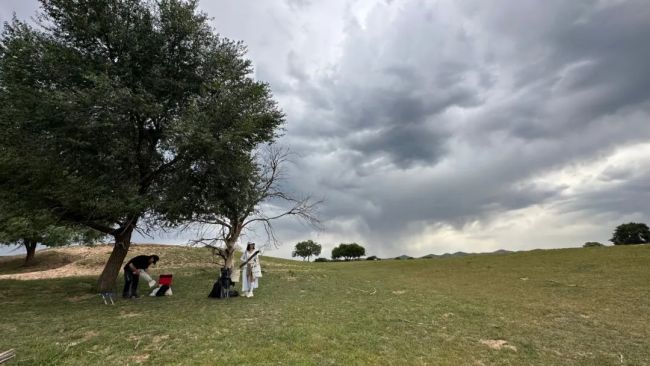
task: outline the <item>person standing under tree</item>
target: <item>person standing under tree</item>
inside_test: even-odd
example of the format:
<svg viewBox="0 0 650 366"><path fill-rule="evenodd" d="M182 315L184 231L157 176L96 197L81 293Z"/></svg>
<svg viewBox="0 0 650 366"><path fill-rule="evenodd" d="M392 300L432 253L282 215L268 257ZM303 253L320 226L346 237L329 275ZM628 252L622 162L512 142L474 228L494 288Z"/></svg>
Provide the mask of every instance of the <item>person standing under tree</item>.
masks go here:
<svg viewBox="0 0 650 366"><path fill-rule="evenodd" d="M123 293L123 298L138 298L138 290L139 278L142 271L146 273L146 269L152 264L156 264L159 259L157 255L140 255L131 259L124 267L124 277L125 283Z"/></svg>
<svg viewBox="0 0 650 366"><path fill-rule="evenodd" d="M258 287L258 278L262 277L259 256L259 251L255 251L255 243L249 242L241 258L243 270L242 271L242 291L245 297L253 297L253 290Z"/></svg>

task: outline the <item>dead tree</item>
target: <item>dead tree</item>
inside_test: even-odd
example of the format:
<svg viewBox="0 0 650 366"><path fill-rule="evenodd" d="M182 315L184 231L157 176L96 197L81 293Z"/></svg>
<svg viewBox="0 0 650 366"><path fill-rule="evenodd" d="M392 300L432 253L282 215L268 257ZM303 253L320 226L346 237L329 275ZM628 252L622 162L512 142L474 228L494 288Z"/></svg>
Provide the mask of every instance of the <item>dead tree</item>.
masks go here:
<svg viewBox="0 0 650 366"><path fill-rule="evenodd" d="M199 239L191 240L190 244L210 247L223 259L225 267L232 269L237 242L244 232L257 225L262 225L269 243L277 248L278 244L272 222L288 217L293 217L314 228L320 228L320 222L316 215L316 210L323 200L315 200L309 196L297 197L282 189L280 183L285 179L283 167L288 163L289 151L270 146L249 158L239 168L239 174L235 176L236 181L230 181L220 187L220 190L216 196L205 191L203 201L213 209L193 218L186 228L195 228L199 225Z"/></svg>

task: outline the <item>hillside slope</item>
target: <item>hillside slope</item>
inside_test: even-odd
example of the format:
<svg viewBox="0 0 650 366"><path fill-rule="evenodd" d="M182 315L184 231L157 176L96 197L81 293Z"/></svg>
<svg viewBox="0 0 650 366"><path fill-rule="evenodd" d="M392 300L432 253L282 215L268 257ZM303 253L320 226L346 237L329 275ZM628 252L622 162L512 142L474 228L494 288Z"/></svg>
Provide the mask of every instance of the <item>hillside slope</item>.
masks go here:
<svg viewBox="0 0 650 366"><path fill-rule="evenodd" d="M650 365L650 246L619 247L530 251L494 256L467 256L455 258L318 263L262 258L264 276L254 298L235 298L225 301L206 298L216 276L216 265L206 249L177 247L143 247L144 253L154 249L161 255L161 264L153 273L174 273L174 297L121 300L114 306L106 306L91 291L95 276L44 279L28 281L0 279L0 304L4 318L0 325L0 351L14 347L18 353L16 364L150 364L207 365L233 363L244 364L298 364L331 365L335 364L536 365ZM99 257L88 256L71 262L87 261L99 265ZM2 260L0 272L11 272Z"/></svg>
<svg viewBox="0 0 650 366"><path fill-rule="evenodd" d="M0 279L18 279L22 280L59 278L74 276L99 276L112 250L112 245L98 245L93 247L79 246L52 248L38 251L33 265L23 266L24 256L16 256L0 257ZM184 246L178 246L147 244L132 244L127 259L137 255L143 255L157 254L162 257L157 267L162 270L183 267L198 267L209 266L217 262L217 258L212 253L210 249Z"/></svg>

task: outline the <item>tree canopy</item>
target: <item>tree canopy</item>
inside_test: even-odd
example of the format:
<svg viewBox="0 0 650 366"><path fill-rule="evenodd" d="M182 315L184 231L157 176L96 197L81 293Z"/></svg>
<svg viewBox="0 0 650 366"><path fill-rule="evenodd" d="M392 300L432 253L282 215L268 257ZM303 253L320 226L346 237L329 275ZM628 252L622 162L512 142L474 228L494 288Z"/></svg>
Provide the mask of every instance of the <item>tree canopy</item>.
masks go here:
<svg viewBox="0 0 650 366"><path fill-rule="evenodd" d="M25 265L29 265L34 259L37 245L52 247L63 246L75 243L84 244L91 244L101 240L104 234L78 224L74 225L66 225L51 214L47 210L31 211L25 210L18 199L0 190L0 245L17 245L22 246L26 249Z"/></svg>
<svg viewBox="0 0 650 366"><path fill-rule="evenodd" d="M167 0L156 1L134 0L75 1L69 0L41 0L42 26L35 28L17 19L6 25L0 41L0 127L0 190L9 191L32 211L46 211L63 222L84 225L114 237L116 244L99 281L100 290L112 289L134 230L146 230L167 221L171 203L164 199L168 190L189 192L215 186L213 181L189 186L185 175L207 162L219 165L224 182L239 166L232 163L262 143L273 141L285 119L273 99L268 85L253 79L251 61L245 58L246 49L243 44L219 37L209 25L207 16L197 10L197 1Z"/></svg>
<svg viewBox="0 0 650 366"><path fill-rule="evenodd" d="M356 243L350 243L348 244L342 243L338 246L332 250L332 259L344 258L346 260L353 259L357 259L365 255L365 248L360 245Z"/></svg>
<svg viewBox="0 0 650 366"><path fill-rule="evenodd" d="M317 257L321 252L321 245L316 243L310 239L306 241L302 241L296 244L293 252L292 253L292 257L301 257L304 261L305 257L309 262L310 257L313 256Z"/></svg>
<svg viewBox="0 0 650 366"><path fill-rule="evenodd" d="M39 214L33 213L28 216L23 216L0 211L0 244L7 245L21 245L26 249L25 265L30 264L34 259L37 245L41 245L49 247L65 246L74 243L90 243L100 239L101 234L82 227L64 226L59 224L49 215L45 212Z"/></svg>
<svg viewBox="0 0 650 366"><path fill-rule="evenodd" d="M631 223L621 224L616 228L610 241L614 243L614 245L620 245L639 244L650 243L650 230L645 223L637 223L629 222Z"/></svg>

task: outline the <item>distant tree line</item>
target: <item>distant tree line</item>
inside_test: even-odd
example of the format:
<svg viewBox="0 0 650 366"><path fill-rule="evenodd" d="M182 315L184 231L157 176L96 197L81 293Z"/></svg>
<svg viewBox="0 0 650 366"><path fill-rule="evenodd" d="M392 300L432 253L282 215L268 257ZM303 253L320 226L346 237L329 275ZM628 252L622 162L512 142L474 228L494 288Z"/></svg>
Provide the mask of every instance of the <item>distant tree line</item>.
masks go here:
<svg viewBox="0 0 650 366"><path fill-rule="evenodd" d="M357 243L342 243L332 249L331 256L332 260L336 261L341 260L357 260L365 255L365 248ZM296 244L292 253L292 257L299 257L309 260L312 256L317 257L321 254L322 246L319 244L311 240L305 240L307 241L302 241ZM330 261L326 258L319 257L315 259L315 262L325 262ZM378 258L375 256L367 258L373 260Z"/></svg>
<svg viewBox="0 0 650 366"><path fill-rule="evenodd" d="M321 252L321 245L316 243L311 240L306 240L308 241L303 241L296 244L293 252L292 253L292 257L302 257L303 259L307 259L308 262L311 256L317 257Z"/></svg>
<svg viewBox="0 0 650 366"><path fill-rule="evenodd" d="M357 243L350 243L348 244L342 243L338 246L332 250L332 259L344 258L345 260L358 259L363 256L365 256L365 248Z"/></svg>

